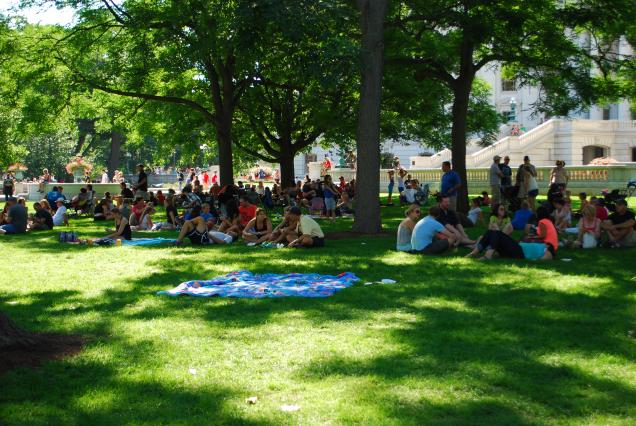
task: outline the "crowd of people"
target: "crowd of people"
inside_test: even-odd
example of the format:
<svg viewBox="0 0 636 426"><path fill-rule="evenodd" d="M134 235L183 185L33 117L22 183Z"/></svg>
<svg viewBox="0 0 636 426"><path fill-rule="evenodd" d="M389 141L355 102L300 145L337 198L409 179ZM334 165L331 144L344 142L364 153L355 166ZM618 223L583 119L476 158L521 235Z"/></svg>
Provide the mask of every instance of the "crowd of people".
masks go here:
<svg viewBox="0 0 636 426"><path fill-rule="evenodd" d="M456 196L462 185L459 175L452 170L448 161L442 167L441 191L437 195L437 203L428 209L428 215L421 219L423 203L413 203L405 211L406 218L400 223L397 233L397 250L428 254L439 254L459 246L470 247L469 257L481 256L484 260L497 256L507 258L541 259L546 260L554 259L560 247L578 248L613 247L636 247L636 222L634 213L629 209L625 198L618 197L606 204L606 196L588 198L586 193L579 193L580 207L576 212L572 210L571 192L567 190L569 176L563 161L557 161L550 174L550 185L547 192L547 200L537 205L538 187L536 170L527 155L517 170L514 182L509 156L502 158L496 155L489 170L490 196L487 191L472 199L467 215L456 210ZM473 242L463 229L479 225L486 227L486 232ZM490 216L486 220L484 207L490 207ZM389 194L394 183L390 179ZM516 230L518 238L512 236Z"/></svg>
<svg viewBox="0 0 636 426"><path fill-rule="evenodd" d="M0 218L0 234L18 234L30 231L50 230L69 223L75 213L92 215L95 221L112 221L114 226L106 235L94 241L131 239L134 231L174 230L178 232L175 245L182 245L186 239L193 245L214 244L229 244L241 239L249 246L261 245L265 247L323 247L325 235L315 218L319 216L333 220L338 215L353 214L353 201L355 194L355 180L348 182L342 177L335 183L329 175L320 180L312 180L308 177L285 189L278 185L266 186L261 182L251 185L239 181L237 185L219 186L217 173L209 174L206 187L206 171L199 174L190 168L181 191L170 189L166 192L149 190L147 174L143 165L138 164L134 186L121 181L119 194L106 193L98 200L92 184L86 184L75 197L67 198L62 185L55 185L43 196L42 200L33 204L34 213L29 214L24 199L17 199L10 195ZM158 221L156 215L158 206L163 206L166 219ZM276 206L284 212L278 224L274 222L280 215L273 216Z"/></svg>

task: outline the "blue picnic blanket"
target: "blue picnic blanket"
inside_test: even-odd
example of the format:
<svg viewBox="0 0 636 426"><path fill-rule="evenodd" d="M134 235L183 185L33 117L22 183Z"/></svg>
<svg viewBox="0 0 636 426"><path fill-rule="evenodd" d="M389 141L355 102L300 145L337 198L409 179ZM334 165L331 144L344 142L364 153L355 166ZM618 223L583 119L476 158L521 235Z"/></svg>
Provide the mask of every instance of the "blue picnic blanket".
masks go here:
<svg viewBox="0 0 636 426"><path fill-rule="evenodd" d="M122 240L122 245L133 246L152 246L157 245L174 243L177 239L171 239L159 237L153 238L134 238L131 240Z"/></svg>
<svg viewBox="0 0 636 426"><path fill-rule="evenodd" d="M171 290L158 292L157 295L164 295L177 296L182 294L200 297L218 296L223 297L252 298L307 297L315 298L332 296L336 292L352 285L360 279L355 274L348 272L342 273L336 276L328 275L292 273L288 274L264 274L256 275L244 270L231 273L208 280L198 280L185 282Z"/></svg>

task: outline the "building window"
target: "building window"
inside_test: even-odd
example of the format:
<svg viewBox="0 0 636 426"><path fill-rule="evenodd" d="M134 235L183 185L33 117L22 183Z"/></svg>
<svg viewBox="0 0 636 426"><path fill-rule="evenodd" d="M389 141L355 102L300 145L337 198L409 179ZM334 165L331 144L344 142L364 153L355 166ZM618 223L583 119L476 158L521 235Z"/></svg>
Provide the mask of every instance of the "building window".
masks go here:
<svg viewBox="0 0 636 426"><path fill-rule="evenodd" d="M603 113L602 118L604 120L610 120L610 108L611 107L607 106L603 108L602 115Z"/></svg>
<svg viewBox="0 0 636 426"><path fill-rule="evenodd" d="M516 91L516 82L515 80L507 79L502 78L501 83L502 91Z"/></svg>
<svg viewBox="0 0 636 426"><path fill-rule="evenodd" d="M636 147L633 147L631 151L632 156L631 154L631 160L632 162L636 162Z"/></svg>

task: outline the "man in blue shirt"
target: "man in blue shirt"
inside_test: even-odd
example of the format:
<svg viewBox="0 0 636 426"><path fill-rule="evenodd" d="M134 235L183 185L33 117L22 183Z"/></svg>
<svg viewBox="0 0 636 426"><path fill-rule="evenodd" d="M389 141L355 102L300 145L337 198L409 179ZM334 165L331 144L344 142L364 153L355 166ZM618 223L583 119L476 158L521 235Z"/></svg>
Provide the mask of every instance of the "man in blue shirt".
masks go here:
<svg viewBox="0 0 636 426"><path fill-rule="evenodd" d="M60 199L60 193L57 186L54 186L51 191L48 192L46 196L46 200L47 200L52 209L56 209L56 202L59 197Z"/></svg>
<svg viewBox="0 0 636 426"><path fill-rule="evenodd" d="M429 215L419 221L415 226L412 233L411 244L413 250L425 254L440 254L455 246L455 239L452 233L449 231L437 220L441 214L440 207L434 206L429 209ZM437 234L441 234L446 238L439 238Z"/></svg>
<svg viewBox="0 0 636 426"><path fill-rule="evenodd" d="M451 205L451 210L456 210L457 202L457 193L458 189L462 187L461 181L459 175L455 171L451 170L451 165L449 161L442 162L442 168L443 174L441 180L441 195L449 197Z"/></svg>

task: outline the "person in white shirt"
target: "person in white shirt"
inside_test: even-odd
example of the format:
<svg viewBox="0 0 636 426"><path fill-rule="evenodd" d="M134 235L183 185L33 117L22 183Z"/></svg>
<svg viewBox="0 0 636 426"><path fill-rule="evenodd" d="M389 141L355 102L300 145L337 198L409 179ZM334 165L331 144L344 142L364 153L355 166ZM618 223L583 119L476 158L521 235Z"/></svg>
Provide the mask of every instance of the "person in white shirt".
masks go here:
<svg viewBox="0 0 636 426"><path fill-rule="evenodd" d="M477 198L473 198L471 202L471 211L470 209L467 216L470 221L471 221L473 225L477 225L478 222L482 222L483 220L482 211L479 205L479 199Z"/></svg>
<svg viewBox="0 0 636 426"><path fill-rule="evenodd" d="M416 202L416 195L418 191L417 190L416 183L412 182L411 182L406 189L401 192L402 198L403 196L403 201L404 201L409 204L412 204Z"/></svg>
<svg viewBox="0 0 636 426"><path fill-rule="evenodd" d="M110 182L107 169L104 169L101 178L101 182L102 184L109 183L111 183Z"/></svg>
<svg viewBox="0 0 636 426"><path fill-rule="evenodd" d="M299 207L294 206L290 208L288 215L290 222L297 223L297 236L292 235L288 235L288 247L304 247L309 248L320 247L324 247L324 234L317 222L310 217L302 214Z"/></svg>
<svg viewBox="0 0 636 426"><path fill-rule="evenodd" d="M64 198L58 198L56 202L57 206L57 210L53 216L53 222L55 226L68 225L68 220L67 209L64 205Z"/></svg>

